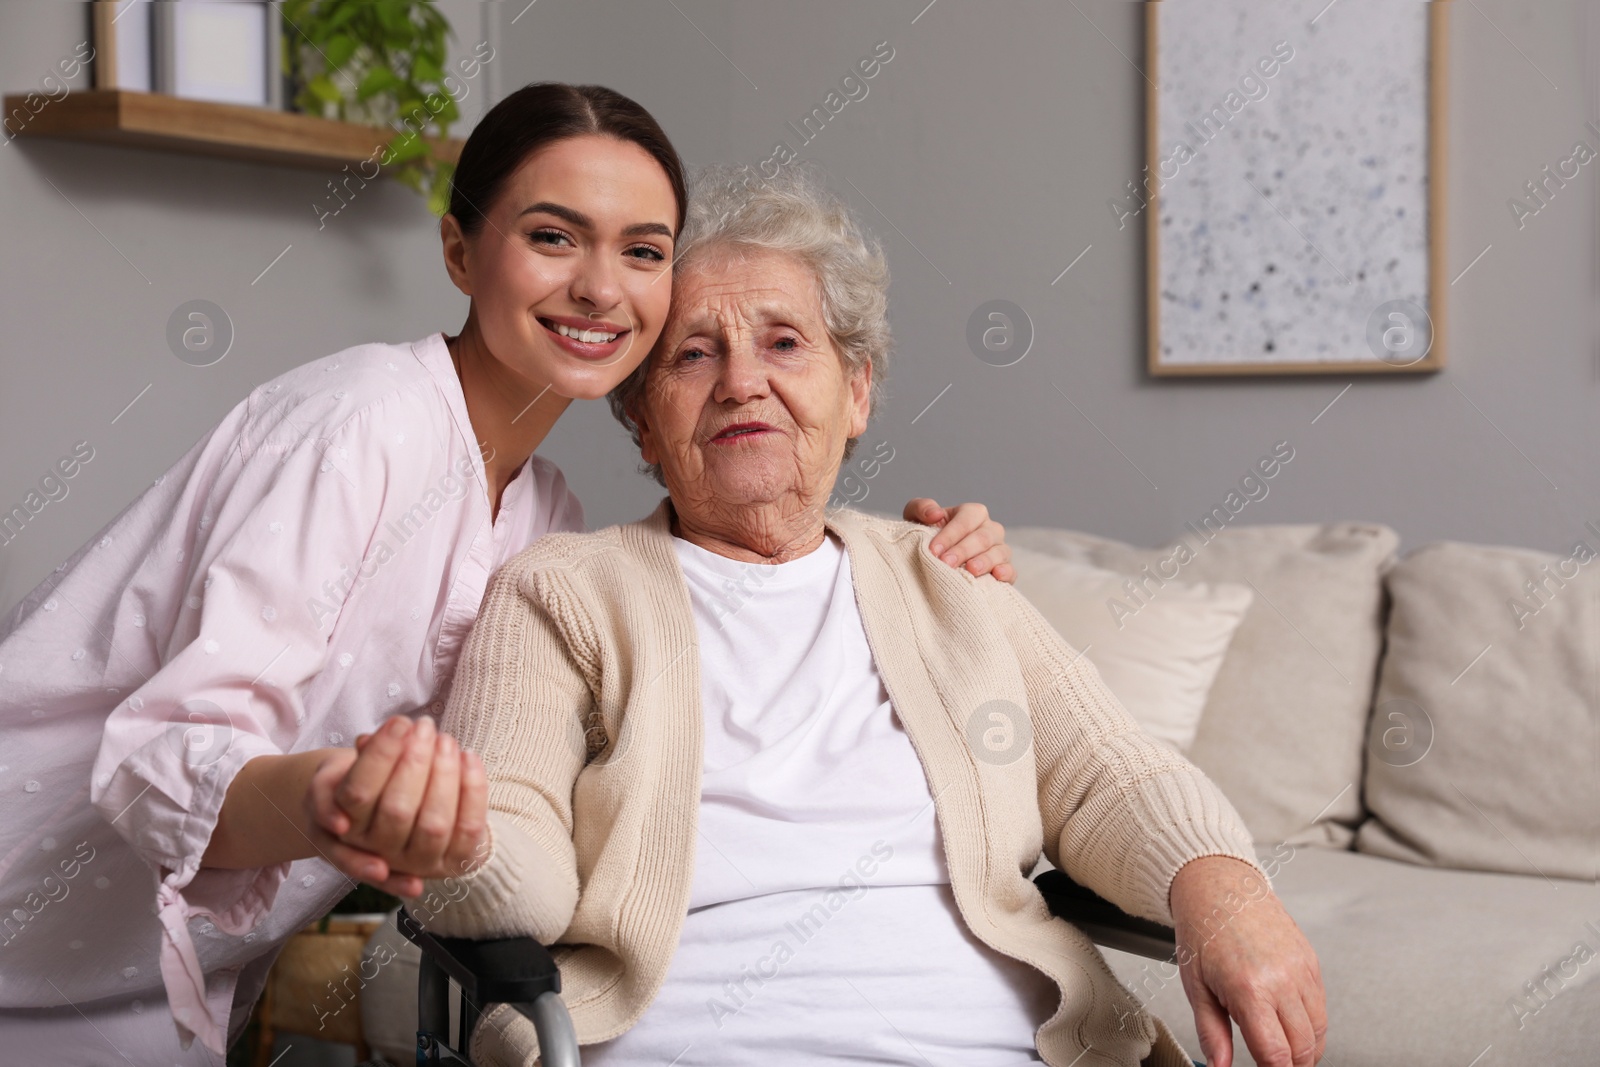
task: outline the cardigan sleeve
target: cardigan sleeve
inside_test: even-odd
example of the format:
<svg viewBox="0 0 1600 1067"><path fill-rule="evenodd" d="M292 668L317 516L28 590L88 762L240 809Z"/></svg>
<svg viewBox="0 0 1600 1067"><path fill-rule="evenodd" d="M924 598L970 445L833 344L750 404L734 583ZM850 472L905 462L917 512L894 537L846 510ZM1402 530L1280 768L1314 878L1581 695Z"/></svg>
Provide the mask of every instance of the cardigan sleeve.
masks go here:
<svg viewBox="0 0 1600 1067"><path fill-rule="evenodd" d="M1077 881L1132 914L1171 924L1169 890L1178 870L1191 860L1211 855L1230 856L1261 870L1253 854L1253 840L1233 806L1203 772L1179 754L1146 734L1105 685L1093 664L1070 647L1027 600L1011 586L987 577L978 579L1019 660L1028 696L1046 859Z"/></svg>
<svg viewBox="0 0 1600 1067"><path fill-rule="evenodd" d="M573 836L573 786L587 759L583 723L589 721L594 701L591 688L547 602L549 583L538 581L519 560L513 560L491 578L479 616L464 646L440 727L483 758L488 780L489 837L484 862L464 875L425 882L424 892L407 909L429 931L447 936L499 937L529 935L545 945L557 941L569 926L578 902L579 885Z"/></svg>

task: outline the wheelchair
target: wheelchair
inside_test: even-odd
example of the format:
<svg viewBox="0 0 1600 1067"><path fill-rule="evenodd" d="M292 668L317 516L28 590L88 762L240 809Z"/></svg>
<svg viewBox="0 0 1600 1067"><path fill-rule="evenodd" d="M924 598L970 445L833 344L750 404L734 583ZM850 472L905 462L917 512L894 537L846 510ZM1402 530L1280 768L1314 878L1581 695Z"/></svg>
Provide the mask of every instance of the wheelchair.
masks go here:
<svg viewBox="0 0 1600 1067"><path fill-rule="evenodd" d="M397 920L401 933L421 949L418 996L417 1067L473 1067L466 1054L474 1029L490 1005L506 1003L530 1019L536 1029L543 1067L578 1067L580 1060L574 1027L560 994L560 973L548 950L530 937L481 940L432 936L402 909ZM1033 880L1054 915L1078 926L1099 945L1155 959L1170 959L1175 953L1174 931L1168 926L1131 916L1058 870L1047 870ZM449 982L453 979L460 987L459 1014L454 1044L449 1043Z"/></svg>

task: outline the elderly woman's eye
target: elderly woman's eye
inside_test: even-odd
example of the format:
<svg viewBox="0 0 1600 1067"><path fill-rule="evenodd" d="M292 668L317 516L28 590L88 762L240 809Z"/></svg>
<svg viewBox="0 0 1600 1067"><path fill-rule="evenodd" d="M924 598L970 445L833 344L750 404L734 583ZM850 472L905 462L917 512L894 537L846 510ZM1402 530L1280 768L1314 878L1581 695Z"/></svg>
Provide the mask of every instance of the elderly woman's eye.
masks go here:
<svg viewBox="0 0 1600 1067"><path fill-rule="evenodd" d="M798 347L798 340L791 336L784 336L774 342L774 346L777 350L786 352L791 351Z"/></svg>

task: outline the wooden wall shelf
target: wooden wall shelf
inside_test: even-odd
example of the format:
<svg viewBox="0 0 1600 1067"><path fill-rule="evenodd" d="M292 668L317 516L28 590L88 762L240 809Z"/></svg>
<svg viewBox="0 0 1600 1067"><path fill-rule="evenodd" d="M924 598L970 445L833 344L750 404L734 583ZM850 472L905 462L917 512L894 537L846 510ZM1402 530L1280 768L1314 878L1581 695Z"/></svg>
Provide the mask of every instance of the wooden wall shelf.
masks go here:
<svg viewBox="0 0 1600 1067"><path fill-rule="evenodd" d="M76 90L60 100L45 101L36 114L25 103L30 97L37 107L42 98L35 94L11 94L4 98L5 137L49 137L148 148L290 166L335 170L367 160L394 136L393 130L253 107L209 102L128 90ZM442 157L455 161L464 142L455 138L433 141Z"/></svg>

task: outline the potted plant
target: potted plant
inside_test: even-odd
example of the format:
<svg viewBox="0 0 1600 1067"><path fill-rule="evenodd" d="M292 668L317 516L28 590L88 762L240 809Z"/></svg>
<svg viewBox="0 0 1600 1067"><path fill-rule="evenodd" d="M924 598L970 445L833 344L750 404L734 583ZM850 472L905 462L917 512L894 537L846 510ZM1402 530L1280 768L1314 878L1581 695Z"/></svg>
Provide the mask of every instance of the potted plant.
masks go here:
<svg viewBox="0 0 1600 1067"><path fill-rule="evenodd" d="M305 113L396 130L384 156L393 176L427 197L429 208L438 216L447 210L453 163L439 156L432 140L444 138L459 115L456 100L446 86L446 38L455 36L447 19L427 0L283 0L284 69L294 106Z"/></svg>

